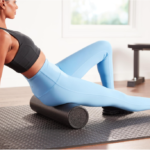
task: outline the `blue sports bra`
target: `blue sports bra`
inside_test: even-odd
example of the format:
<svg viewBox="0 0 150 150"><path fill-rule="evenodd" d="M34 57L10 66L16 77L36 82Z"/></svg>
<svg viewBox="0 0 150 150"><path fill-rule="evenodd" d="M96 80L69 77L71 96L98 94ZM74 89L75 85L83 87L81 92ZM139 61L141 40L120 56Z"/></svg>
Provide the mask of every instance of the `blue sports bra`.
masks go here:
<svg viewBox="0 0 150 150"><path fill-rule="evenodd" d="M15 31L3 28L0 27L0 29L6 30L9 33L18 40L19 44L19 49L17 53L14 58L10 63L6 64L5 65L11 68L17 72L20 73L22 73L28 70L35 62L38 58L40 54L40 48L37 47L34 43L32 39L24 34L20 33L22 32L16 31Z"/></svg>

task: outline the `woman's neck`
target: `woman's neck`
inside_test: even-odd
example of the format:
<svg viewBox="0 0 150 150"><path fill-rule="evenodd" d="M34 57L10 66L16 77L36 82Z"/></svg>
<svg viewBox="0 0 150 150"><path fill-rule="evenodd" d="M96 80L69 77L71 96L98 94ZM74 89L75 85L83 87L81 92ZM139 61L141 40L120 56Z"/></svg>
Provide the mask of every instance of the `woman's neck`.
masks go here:
<svg viewBox="0 0 150 150"><path fill-rule="evenodd" d="M5 28L7 28L5 20L5 17L2 15L0 15L0 27Z"/></svg>

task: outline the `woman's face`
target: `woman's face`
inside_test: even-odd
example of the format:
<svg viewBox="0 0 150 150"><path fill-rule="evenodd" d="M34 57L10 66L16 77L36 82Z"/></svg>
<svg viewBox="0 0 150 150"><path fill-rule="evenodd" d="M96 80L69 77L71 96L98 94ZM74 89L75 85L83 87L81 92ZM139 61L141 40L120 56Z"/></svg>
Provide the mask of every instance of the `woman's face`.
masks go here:
<svg viewBox="0 0 150 150"><path fill-rule="evenodd" d="M13 19L15 17L16 13L16 9L18 9L18 7L16 3L16 0L11 0L7 1L3 0L0 0L2 3L1 7L2 6L3 7L3 11L7 19L8 18Z"/></svg>

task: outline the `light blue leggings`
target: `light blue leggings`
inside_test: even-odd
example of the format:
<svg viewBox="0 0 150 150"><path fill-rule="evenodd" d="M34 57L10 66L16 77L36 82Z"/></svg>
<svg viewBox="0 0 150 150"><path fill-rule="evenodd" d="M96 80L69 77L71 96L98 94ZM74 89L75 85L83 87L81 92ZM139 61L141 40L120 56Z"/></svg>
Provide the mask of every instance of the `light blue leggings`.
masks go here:
<svg viewBox="0 0 150 150"><path fill-rule="evenodd" d="M67 103L77 103L81 105L94 107L98 107L111 106L120 108L125 110L132 111L142 111L150 109L150 98L140 97L127 95L121 92L114 89L113 72L112 52L112 48L109 42L105 41L98 41L80 50L59 62L60 63L54 64L47 59L42 67L36 75L29 79L24 76L30 84L31 89L34 94L40 101L46 105L51 106L55 106ZM102 83L101 85L81 79L90 69L97 64L98 71L100 75Z"/></svg>

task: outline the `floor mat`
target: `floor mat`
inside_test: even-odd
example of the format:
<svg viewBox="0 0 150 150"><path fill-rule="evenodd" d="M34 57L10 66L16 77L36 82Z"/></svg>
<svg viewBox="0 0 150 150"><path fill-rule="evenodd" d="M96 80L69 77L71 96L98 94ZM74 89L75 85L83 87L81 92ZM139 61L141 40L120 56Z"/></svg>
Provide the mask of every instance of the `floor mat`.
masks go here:
<svg viewBox="0 0 150 150"><path fill-rule="evenodd" d="M89 114L89 118L88 122L84 128L80 129L71 129L52 120L42 115L38 114L31 109L29 105L22 105L24 106L6 107L1 107L0 110L0 149L48 149L67 148L81 146L112 142L129 140L132 139L139 139L147 137L150 137L150 115L143 112L134 112L134 113L122 116L102 116L102 107L92 107L82 106L87 110Z"/></svg>

